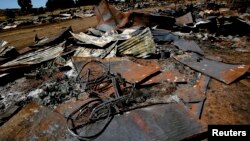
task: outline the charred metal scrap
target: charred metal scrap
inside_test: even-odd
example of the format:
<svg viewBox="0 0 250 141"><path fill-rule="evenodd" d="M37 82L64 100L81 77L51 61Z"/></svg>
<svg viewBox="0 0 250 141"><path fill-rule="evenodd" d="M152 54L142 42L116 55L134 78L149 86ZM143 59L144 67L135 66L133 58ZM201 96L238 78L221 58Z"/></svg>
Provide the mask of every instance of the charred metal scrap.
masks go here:
<svg viewBox="0 0 250 141"><path fill-rule="evenodd" d="M126 18L124 13L118 10L112 5L108 4L109 3L105 0L102 0L99 5L99 6L95 8L95 12L97 19L98 23L97 29L103 31L110 31L117 27L121 27L125 25L126 23L127 18Z"/></svg>
<svg viewBox="0 0 250 141"><path fill-rule="evenodd" d="M49 39L47 39L41 40L35 43L36 44L30 47L38 47L45 46L49 46L61 43L62 42L69 37L71 37L70 31L72 31L72 29L73 28L69 27L65 29L53 37Z"/></svg>
<svg viewBox="0 0 250 141"><path fill-rule="evenodd" d="M132 55L135 57L142 58L146 58L150 56L150 55L155 53L156 51L155 44L153 38L153 37L149 28L147 28L144 30L139 34L135 36L134 36L126 41L125 41L117 46L118 52L119 53L126 55Z"/></svg>
<svg viewBox="0 0 250 141"><path fill-rule="evenodd" d="M15 47L6 45L9 43L5 41L0 41L0 63L1 63L11 58L13 58L19 55L20 54L16 51Z"/></svg>
<svg viewBox="0 0 250 141"><path fill-rule="evenodd" d="M31 102L23 108L12 118L7 123L0 127L0 139L3 140L14 139L29 140L34 137L41 139L63 139L67 138L64 136L69 136L67 130L66 131L65 121L64 117L57 113L52 111L46 107L39 105L35 102ZM15 134L16 136L14 137L11 135ZM29 119L34 119L34 121L32 120L26 120ZM7 129L9 129L14 129L11 131ZM35 122L36 120L36 124L32 124ZM21 126L16 126L16 125L20 125ZM22 132L19 131L22 130Z"/></svg>
<svg viewBox="0 0 250 141"><path fill-rule="evenodd" d="M156 15L152 13L140 12L136 12L134 11L130 12L126 12L124 13L118 10L112 5L108 4L106 0L102 0L99 5L100 6L96 7L95 11L97 18L98 24L97 29L101 30L102 31L109 31L114 29L121 28L127 26L153 26L158 25L159 27L163 27L166 29L172 29L174 24L175 24L175 19L171 17L168 16Z"/></svg>
<svg viewBox="0 0 250 141"><path fill-rule="evenodd" d="M96 28L90 28L87 32L74 33L71 27L65 29L60 33L51 38L40 38L36 35L34 45L23 49L19 54L14 47L10 46L4 41L0 41L0 79L10 75L14 77L18 73L22 73L22 78L8 84L0 89L0 140L95 140L136 140L140 141L161 140L181 140L203 134L206 130L206 124L200 120L204 103L207 96L207 91L210 79L216 79L226 84L230 84L238 80L249 71L249 65L223 63L206 54L204 41L210 37L216 39L240 40L227 37L220 37L216 35L236 35L239 26L239 35L249 35L249 23L237 17L220 17L220 13L204 11L200 6L183 5L175 10L163 10L155 12L137 11L121 12L113 5L109 4L106 0L102 0L95 10L98 24ZM15 102L31 96L32 102L24 104L20 111L15 113L21 108L12 103L13 98ZM74 11L76 17L84 17L93 16L93 11L86 12ZM61 19L70 19L74 16L68 11L59 14ZM196 37L199 42L182 38L183 34ZM126 7L138 7L148 4L144 3ZM22 69L27 69L27 75L23 75ZM39 79L36 75L45 76ZM28 83L29 87L21 85ZM245 80L241 82L249 85ZM7 24L12 27L16 24ZM178 33L172 31L183 31ZM244 32L241 28L245 28Z"/></svg>
<svg viewBox="0 0 250 141"><path fill-rule="evenodd" d="M199 78L198 79L193 86L180 86L175 93L178 95L178 96L183 102L191 111L197 118L200 118L201 116L202 110L206 96L207 89L210 79L210 77L208 76L199 74Z"/></svg>
<svg viewBox="0 0 250 141"><path fill-rule="evenodd" d="M101 38L89 35L86 34L81 32L80 34L75 34L71 32L71 33L75 39L76 39L82 42L87 44L91 44L95 45L99 47L102 47L111 42L114 39L110 36L105 37L107 38L103 37Z"/></svg>
<svg viewBox="0 0 250 141"><path fill-rule="evenodd" d="M20 68L27 67L31 65L42 63L42 62L50 60L55 58L59 56L63 51L64 50L63 45L65 43L62 43L58 45L53 47L48 47L37 50L38 51L28 53L21 56L13 60L8 62L1 65L0 66L0 72L4 72L10 70Z"/></svg>
<svg viewBox="0 0 250 141"><path fill-rule="evenodd" d="M195 53L186 53L186 54L175 56L174 58L184 64L192 68L193 69L203 73L213 78L223 82L227 84L229 84L236 80L238 78L246 73L249 69L249 65L239 65L227 64L211 60L205 58Z"/></svg>
<svg viewBox="0 0 250 141"><path fill-rule="evenodd" d="M187 112L185 108L177 104L170 104L168 105L157 105L134 110L134 111L124 113L124 116L115 116L114 118L107 128L102 132L101 136L93 136L89 138L84 138L84 139L107 140L113 140L111 139L120 140L129 140L132 138L141 141L145 141L143 140L149 141L153 139L162 140L180 140L204 133L206 131L205 126L202 122L196 120L191 113ZM87 128L89 130L77 128L77 132L85 133L90 135L96 132L98 128L100 131L100 126L104 126L102 122L99 121L99 123L95 123L90 127Z"/></svg>
<svg viewBox="0 0 250 141"><path fill-rule="evenodd" d="M176 20L176 26L174 26L174 30L181 31L186 33L193 32L200 32L204 30L208 31L210 33L215 33L217 37L218 36L221 35L225 36L232 35L249 35L250 31L249 29L250 25L249 22L246 21L239 17L235 16L225 16L222 8L215 10L202 10L201 6L193 5L185 5L181 7L180 7L176 10L168 10L162 11L162 15L165 15L174 16Z"/></svg>
<svg viewBox="0 0 250 141"><path fill-rule="evenodd" d="M117 43L116 41L115 43L114 43L107 48L105 49L101 49L85 48L77 48L74 54L74 57L93 57L108 58L115 57L116 53L115 47Z"/></svg>
<svg viewBox="0 0 250 141"><path fill-rule="evenodd" d="M166 30L162 29L150 29L152 35L155 42L160 43L164 43L169 42L169 43L173 42L174 45L180 49L184 51L190 51L198 53L202 55L204 55L204 53L201 49L194 41L190 41L183 39L182 39L178 36ZM136 35L140 33L142 30L143 29L139 29L132 33L132 35Z"/></svg>
<svg viewBox="0 0 250 141"><path fill-rule="evenodd" d="M204 124L198 121L189 113L181 106L177 104L171 104L169 105L157 105L143 108L135 110L131 112L125 113L125 116L118 116L114 118L114 122L111 122L107 129L104 131L103 135L96 139L99 140L113 140L111 139L120 140L129 140L132 138L136 140L143 141L149 141L154 139L159 140L181 140L190 137L194 135L198 135L202 133L206 130ZM119 136L110 136L114 133ZM119 126L123 124L125 126Z"/></svg>
<svg viewBox="0 0 250 141"><path fill-rule="evenodd" d="M0 42L0 46L1 48L5 46L8 42L1 40Z"/></svg>
<svg viewBox="0 0 250 141"><path fill-rule="evenodd" d="M110 71L114 73L118 73L129 82L132 83L138 83L142 81L147 77L160 71L160 66L157 60L137 60L138 62L133 61L128 59L129 58L115 58L103 59L103 60L96 58L95 59L91 58L84 58L76 57L78 58L73 58L73 62L75 67L79 73L84 64L91 60L98 60L105 64L107 66L109 66ZM140 75L136 74L139 73ZM133 73L136 72L138 73Z"/></svg>
<svg viewBox="0 0 250 141"><path fill-rule="evenodd" d="M7 112L0 112L0 126L4 124L7 120L17 113L17 111L21 109L21 107L16 105L13 105L9 107L8 108L6 111Z"/></svg>
<svg viewBox="0 0 250 141"><path fill-rule="evenodd" d="M131 132L141 132L145 125L152 130L151 132L147 131L143 132L140 134L135 134L132 138L141 138L151 140L152 138L156 138L160 140L163 140L167 138L175 139L179 138L181 139L189 137L195 134L199 134L204 133L205 129L203 125L195 120L193 124L192 130L189 130L190 126L186 126L186 120L182 119L177 119L174 117L162 115L170 112L172 107L178 109L176 112L180 114L185 114L185 116L179 116L182 117L187 117L193 119L192 115L185 110L184 110L182 106L173 104L161 106L154 106L133 111L130 113L125 113L128 119L123 119L118 116L112 117L121 111L124 111L127 103L129 102L129 98L133 97L134 93L134 88L130 89L132 91L126 91L124 94L124 90L129 87L123 84L126 83L126 79L124 80L119 76L117 72L121 72L121 75L126 78L130 77L134 79L137 76L126 75L126 71L122 70L118 71L120 67L114 67L118 65L113 60L110 66L110 71L107 72L107 68L105 68L105 65L98 61L91 61L81 65L76 66L82 66L79 73L81 81L80 82L85 84L85 86L90 94L89 93L89 97L94 97L89 100L70 114L67 119L67 127L71 134L79 139L87 140L88 139L106 140L110 137L108 135L118 126L114 123L121 123L125 121L128 123L129 127L133 127L132 128ZM175 122L167 122L168 124L175 123L179 123L186 135L182 135L181 136L179 126L176 130L175 134L179 135L173 135L174 128L164 128L155 120L159 118L157 116L164 117L159 119L166 121L170 121L175 120ZM112 92L114 96L105 94L108 92L103 93L103 89L107 83L108 79L114 88L113 92ZM124 67L129 68L137 72L136 67L141 68L136 65L132 67L133 62L129 63L127 67L121 62L120 64ZM130 138L131 135L129 133L122 136L115 136L111 138ZM156 123L156 125L160 125L156 128L161 130L164 134L160 133L156 130L154 130L155 127L156 126L150 123ZM118 133L123 132L123 130L127 130L127 126L126 128L119 128ZM153 114L155 118L153 120L150 114ZM143 69L148 70L152 70L149 68L145 69L146 65ZM89 111L87 110L91 110L89 115L86 111ZM154 111L155 113L162 113L159 115L155 115ZM145 71L142 76L146 77ZM145 121L145 122L142 126L140 123ZM139 128L135 128L138 124ZM100 72L97 75L96 72ZM130 92L127 95L126 92ZM158 112L159 109L162 112ZM164 119L168 117L168 120ZM165 134L169 134L167 137ZM112 69L112 73L110 72ZM171 115L175 115L174 113ZM171 125L168 127L172 127ZM171 136L170 134L171 129Z"/></svg>
<svg viewBox="0 0 250 141"><path fill-rule="evenodd" d="M178 47L178 48L183 50L186 51L190 51L198 53L202 55L204 55L204 53L198 45L193 41L189 41L182 39L178 39L180 40L175 40L174 43L174 45Z"/></svg>
<svg viewBox="0 0 250 141"><path fill-rule="evenodd" d="M70 32L75 39L81 42L80 44L82 45L87 44L91 44L102 48L108 44L113 41L124 40L126 40L132 37L128 34L119 34L115 31L113 30L108 32L107 32L100 37L98 37L86 34L81 32L80 34L77 34Z"/></svg>
<svg viewBox="0 0 250 141"><path fill-rule="evenodd" d="M148 27L159 26L157 27L167 29L169 30L173 29L173 27L176 21L175 20L173 17L169 17L169 16L155 14L151 13L143 12L132 12L131 14L130 12L129 18L128 16L129 22L125 25L127 26L131 25L136 26L144 26Z"/></svg>
<svg viewBox="0 0 250 141"><path fill-rule="evenodd" d="M164 29L150 29L151 32L155 42L160 43L164 43L169 42L169 43L174 41L179 40L180 37L176 35L175 35L169 31ZM134 32L130 34L135 35L137 35L138 34L144 30L145 29L141 28L137 30Z"/></svg>

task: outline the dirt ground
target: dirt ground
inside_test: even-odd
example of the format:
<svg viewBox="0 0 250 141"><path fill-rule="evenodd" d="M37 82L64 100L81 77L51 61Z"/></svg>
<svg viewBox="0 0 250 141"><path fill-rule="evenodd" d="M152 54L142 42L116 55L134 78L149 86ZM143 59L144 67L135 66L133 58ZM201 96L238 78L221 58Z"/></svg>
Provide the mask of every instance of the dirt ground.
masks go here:
<svg viewBox="0 0 250 141"><path fill-rule="evenodd" d="M220 82L214 79L211 79L208 88L206 101L204 105L203 113L201 118L205 123L210 124L250 124L250 108L249 110L250 102L250 87L243 84L239 81L242 80L250 82L249 75L249 70L248 72L248 76L246 75L241 78L233 83L229 85ZM211 48L211 43L200 43L199 45L204 51L206 55L212 55L221 58L223 62L231 64L250 64L250 53L244 52L238 52L233 49L228 45L225 45L225 48ZM250 47L249 41L247 42L246 48L249 49ZM247 41L250 37L246 37Z"/></svg>
<svg viewBox="0 0 250 141"><path fill-rule="evenodd" d="M0 39L7 41L18 49L22 49L23 48L34 44L34 38L37 33L38 37L50 37L56 34L61 31L61 30L70 26L71 26L74 32L80 32L86 30L87 28L95 26L97 23L96 18L94 17L90 17L88 18L80 19L76 19L59 22L51 24L42 25L33 27L27 27L0 31Z"/></svg>
<svg viewBox="0 0 250 141"><path fill-rule="evenodd" d="M227 85L213 79L211 79L208 90L207 94L207 98L204 107L202 116L201 120L208 124L250 124L250 88L243 84L238 81L230 85ZM88 18L80 19L75 19L52 24L48 25L43 25L35 27L31 27L27 28L10 30L6 31L1 31L0 35L0 39L7 41L18 49L20 49L33 44L34 38L37 33L40 38L45 36L49 37L56 34L62 29L63 29L71 25L74 32L78 32L83 31L90 27L94 27L97 23L95 17ZM250 53L243 53L235 52L226 48L224 49L219 49L215 50L205 46L202 47L206 54L210 55L214 55L222 58L223 62L234 63L239 63L250 64Z"/></svg>

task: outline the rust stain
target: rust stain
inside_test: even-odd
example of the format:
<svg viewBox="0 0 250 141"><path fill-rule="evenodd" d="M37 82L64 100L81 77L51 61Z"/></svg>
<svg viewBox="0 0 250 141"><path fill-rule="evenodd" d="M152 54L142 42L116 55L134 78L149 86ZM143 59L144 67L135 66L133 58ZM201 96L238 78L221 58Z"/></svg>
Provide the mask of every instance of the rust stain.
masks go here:
<svg viewBox="0 0 250 141"><path fill-rule="evenodd" d="M182 75L179 71L178 73L178 70L174 70L176 71L168 71L162 72L158 75L148 80L147 82L143 83L143 85L146 85L150 84L159 83L166 81L171 82L177 82L175 83L182 82L187 82L187 78L183 73Z"/></svg>
<svg viewBox="0 0 250 141"><path fill-rule="evenodd" d="M150 128L146 121L144 119L140 114L135 112L135 113L132 114L132 118L136 125L138 125L140 129L141 129L147 134L151 133L150 132Z"/></svg>
<svg viewBox="0 0 250 141"><path fill-rule="evenodd" d="M239 81L241 82L241 83L250 88L250 80L248 79L244 79Z"/></svg>
<svg viewBox="0 0 250 141"><path fill-rule="evenodd" d="M191 86L183 86L179 88L178 87L177 94L178 96L186 102L198 102L205 99L205 96L208 84L210 78L204 75L201 75L199 79L196 81L195 85Z"/></svg>
<svg viewBox="0 0 250 141"><path fill-rule="evenodd" d="M238 77L239 76L241 76L247 72L248 72L248 71L250 67L250 65L243 65L239 66L229 70L230 71L225 71L221 72L221 74L223 78L227 85L228 84L229 84L236 80Z"/></svg>
<svg viewBox="0 0 250 141"><path fill-rule="evenodd" d="M88 96L90 95L87 94L85 94L81 96L76 99L77 98L73 98L68 101L57 106L55 110L54 108L54 112L55 112L59 113L65 117L68 117L69 114L73 112L73 111L77 109L84 104L90 101L91 100Z"/></svg>
<svg viewBox="0 0 250 141"><path fill-rule="evenodd" d="M65 129L66 122L65 118L63 118L60 114L53 112L49 109L45 107L41 106L34 102L31 102L31 103L27 105L6 123L2 126L0 128L0 140L31 140L34 136L34 139L39 140L48 140L59 139L67 133L66 127Z"/></svg>
<svg viewBox="0 0 250 141"><path fill-rule="evenodd" d="M211 78L205 75L201 75L199 79L196 81L195 85L191 86L183 86L177 89L177 93L178 97L184 101L189 108L191 112L199 118L202 110L204 100L206 99L206 95L207 87L209 83L210 79Z"/></svg>

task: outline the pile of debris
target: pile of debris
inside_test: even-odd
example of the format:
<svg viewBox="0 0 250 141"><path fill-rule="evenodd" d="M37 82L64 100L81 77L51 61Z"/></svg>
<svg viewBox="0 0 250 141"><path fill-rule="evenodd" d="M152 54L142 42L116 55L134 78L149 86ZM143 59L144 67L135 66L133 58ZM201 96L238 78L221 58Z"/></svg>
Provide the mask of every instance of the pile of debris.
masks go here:
<svg viewBox="0 0 250 141"><path fill-rule="evenodd" d="M77 139L116 140L171 140L178 140L201 137L206 131L206 125L199 120L201 116L204 103L206 99L206 92L210 79L215 79L226 84L232 84L249 71L250 64L231 64L223 63L214 56L208 56L196 42L186 38L195 38L199 41L214 40L216 41L231 37L224 37L230 35L249 36L249 23L238 17L225 17L215 12L201 11L202 7L189 5L176 10L162 10L155 13L129 11L125 12L118 11L115 7L103 0L95 10L98 22L97 28L89 28L87 32L74 33L70 27L64 30L53 38L36 39L35 44L24 49L21 53L16 51L14 47L8 46L6 41L1 41L0 52L0 76L1 82L6 82L18 72L21 76L22 81L40 82L38 86L25 91L19 95L10 97L8 92L4 94L0 98L2 112L0 119L2 125L0 135L1 140L10 139L14 133L13 139L25 140L36 139L48 139L71 140ZM20 128L12 128L14 124L19 124ZM17 99L12 103L8 103L9 99ZM17 104L18 100L23 102L25 104ZM14 110L9 110L14 104ZM21 127L23 132L19 133ZM20 108L21 111L15 114Z"/></svg>

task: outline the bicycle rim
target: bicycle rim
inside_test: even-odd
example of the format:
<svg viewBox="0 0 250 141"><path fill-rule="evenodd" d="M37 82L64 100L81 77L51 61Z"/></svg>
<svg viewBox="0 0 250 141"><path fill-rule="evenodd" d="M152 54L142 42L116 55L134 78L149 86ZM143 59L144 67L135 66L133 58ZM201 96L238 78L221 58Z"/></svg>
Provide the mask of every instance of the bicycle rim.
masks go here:
<svg viewBox="0 0 250 141"><path fill-rule="evenodd" d="M112 118L110 115L111 111L110 106L106 105L100 110L96 111L95 110L95 117L95 118L92 117L91 119L90 115L94 108L103 103L101 99L94 99L81 106L80 108L72 112L67 119L67 127L69 131L71 134L79 139L86 140L90 140L98 137L106 128L110 122ZM96 115L100 115L98 116L96 116Z"/></svg>

